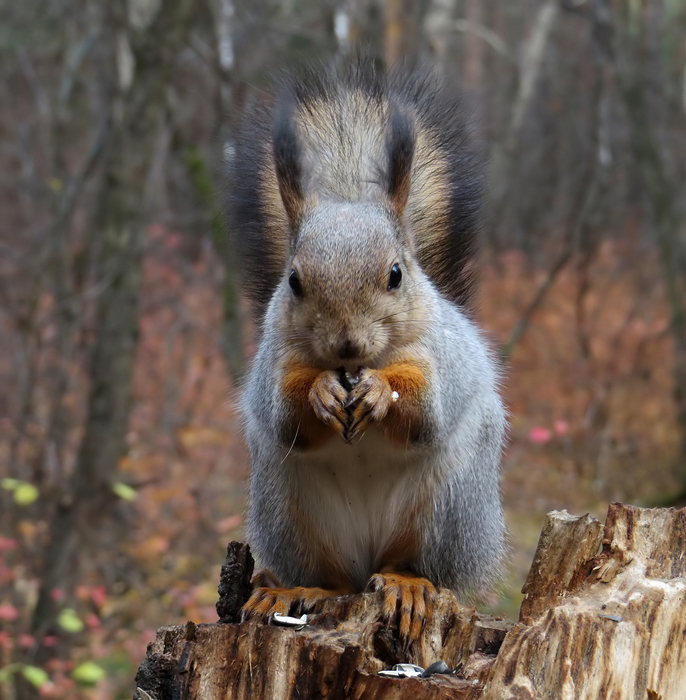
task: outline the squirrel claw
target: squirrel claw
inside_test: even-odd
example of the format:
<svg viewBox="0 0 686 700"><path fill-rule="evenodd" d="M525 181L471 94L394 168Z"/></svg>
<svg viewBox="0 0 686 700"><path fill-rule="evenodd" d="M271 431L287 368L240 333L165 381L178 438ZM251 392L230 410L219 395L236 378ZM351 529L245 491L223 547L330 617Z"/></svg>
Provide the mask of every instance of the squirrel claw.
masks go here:
<svg viewBox="0 0 686 700"><path fill-rule="evenodd" d="M350 415L346 438L349 443L358 435L365 432L371 422L381 421L386 415L391 401L391 389L388 383L377 370L363 370L360 374L358 384L354 387L345 403L345 408Z"/></svg>
<svg viewBox="0 0 686 700"><path fill-rule="evenodd" d="M330 371L325 371L318 376L311 388L309 394L309 401L318 419L332 428L344 437L349 418L344 405L348 396L347 392L340 382L336 372Z"/></svg>
<svg viewBox="0 0 686 700"><path fill-rule="evenodd" d="M283 615L294 614L300 614L311 611L315 604L322 599L338 595L338 591L316 588L303 587L281 588L260 587L255 589L250 597L243 607L241 621L245 622L251 619L261 619L266 622L276 613Z"/></svg>
<svg viewBox="0 0 686 700"><path fill-rule="evenodd" d="M437 595L436 589L432 583L424 578L407 574L401 574L388 572L374 575L369 581L366 589L378 592L384 592L383 615L384 624L389 625L397 618L399 637L407 647L418 639L431 618Z"/></svg>
<svg viewBox="0 0 686 700"><path fill-rule="evenodd" d="M357 437L365 432L369 426L371 420L366 416L351 424L347 429L344 435L345 443L351 444Z"/></svg>
<svg viewBox="0 0 686 700"><path fill-rule="evenodd" d="M285 601L279 599L279 594L281 589L277 589L268 587L260 587L255 589L250 597L243 607L241 619L242 622L255 618L266 618L275 612L279 612L282 614L288 614L288 607L284 605Z"/></svg>

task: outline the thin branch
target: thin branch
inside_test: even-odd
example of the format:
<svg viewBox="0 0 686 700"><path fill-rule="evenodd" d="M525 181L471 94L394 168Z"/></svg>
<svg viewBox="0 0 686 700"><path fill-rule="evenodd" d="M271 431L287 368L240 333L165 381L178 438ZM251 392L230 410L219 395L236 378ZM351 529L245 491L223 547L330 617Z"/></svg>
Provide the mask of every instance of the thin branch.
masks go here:
<svg viewBox="0 0 686 700"><path fill-rule="evenodd" d="M500 55L512 62L516 62L515 57L508 48L504 40L495 32L486 26L481 24L477 24L467 19L458 19L453 22L452 28L456 31L466 33L470 33L480 38L490 46Z"/></svg>
<svg viewBox="0 0 686 700"><path fill-rule="evenodd" d="M53 233L64 230L69 224L85 182L89 179L103 151L110 132L110 121L109 116L101 123L94 137L87 155L80 169L70 180L64 197L61 201L53 226Z"/></svg>
<svg viewBox="0 0 686 700"><path fill-rule="evenodd" d="M554 283L558 275L570 260L572 256L572 248L570 245L559 257L549 272L547 276L514 328L509 338L503 345L500 350L500 357L502 361L506 361L510 356L515 346L519 341L527 328L533 316L541 305L548 291Z"/></svg>

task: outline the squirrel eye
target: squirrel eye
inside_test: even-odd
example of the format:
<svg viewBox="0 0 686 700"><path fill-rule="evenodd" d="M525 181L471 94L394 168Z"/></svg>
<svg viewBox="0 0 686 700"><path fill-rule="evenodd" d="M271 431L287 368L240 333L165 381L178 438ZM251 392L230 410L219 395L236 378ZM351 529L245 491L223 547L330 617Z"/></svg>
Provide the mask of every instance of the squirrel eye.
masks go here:
<svg viewBox="0 0 686 700"><path fill-rule="evenodd" d="M400 267L397 263L392 266L390 273L388 284L387 291L391 291L399 288L401 284L402 278L402 272Z"/></svg>
<svg viewBox="0 0 686 700"><path fill-rule="evenodd" d="M295 296L299 298L303 296L303 292L300 280L298 275L296 271L292 270L289 277L289 285L293 292Z"/></svg>

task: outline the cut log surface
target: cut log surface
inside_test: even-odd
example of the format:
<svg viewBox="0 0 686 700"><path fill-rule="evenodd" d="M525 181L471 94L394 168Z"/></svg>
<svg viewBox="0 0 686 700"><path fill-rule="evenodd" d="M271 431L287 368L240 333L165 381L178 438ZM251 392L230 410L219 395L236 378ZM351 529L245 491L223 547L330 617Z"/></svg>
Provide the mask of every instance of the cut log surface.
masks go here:
<svg viewBox="0 0 686 700"><path fill-rule="evenodd" d="M196 700L346 698L364 699L603 700L686 700L686 509L642 509L622 504L611 504L605 525L588 516L574 517L563 511L548 514L523 592L525 596L517 624L478 614L473 608L460 604L449 591L441 590L434 615L419 641L406 650L398 639L396 622L387 626L381 622L381 594L369 593L320 601L301 630L254 621L239 623L239 611L248 594L253 562L246 545L231 542L220 582L219 623L161 628L137 674L135 699L144 700ZM389 678L377 674L396 663L409 662L425 667L442 659L455 673L421 678Z"/></svg>

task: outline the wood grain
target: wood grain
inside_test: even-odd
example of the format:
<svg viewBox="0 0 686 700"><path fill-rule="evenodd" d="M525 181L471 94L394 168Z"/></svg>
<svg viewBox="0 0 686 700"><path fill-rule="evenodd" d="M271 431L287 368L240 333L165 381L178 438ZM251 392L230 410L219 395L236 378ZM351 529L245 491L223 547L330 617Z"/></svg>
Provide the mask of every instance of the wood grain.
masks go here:
<svg viewBox="0 0 686 700"><path fill-rule="evenodd" d="M578 700L683 700L686 685L686 509L643 509L617 503L610 506L605 525L588 516L575 517L560 511L548 515L524 590L525 598L517 624L476 614L474 609L460 604L449 591L439 590L433 615L419 639L406 649L401 642L397 625L383 626L383 592L329 598L318 602L306 628L299 631L260 623L189 625L160 629L136 678L136 684L156 700L176 698L202 700L328 698L385 699ZM394 679L378 676L378 671L402 660L425 666L441 658L458 673L424 679ZM241 581L245 578L235 574L230 580ZM232 618L224 605L224 619Z"/></svg>

